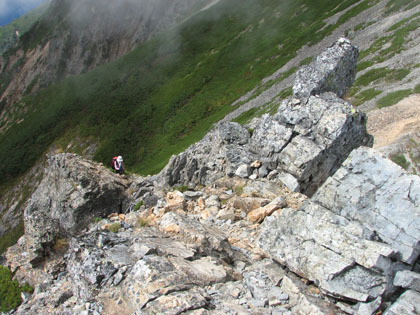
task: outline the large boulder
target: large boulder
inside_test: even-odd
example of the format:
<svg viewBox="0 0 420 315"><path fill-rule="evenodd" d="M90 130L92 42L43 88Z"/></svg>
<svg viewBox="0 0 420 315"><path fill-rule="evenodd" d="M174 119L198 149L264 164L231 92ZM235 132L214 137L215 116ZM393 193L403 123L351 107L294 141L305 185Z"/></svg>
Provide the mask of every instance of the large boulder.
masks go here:
<svg viewBox="0 0 420 315"><path fill-rule="evenodd" d="M395 285L402 286L398 281L394 281L395 273L401 270L410 270L419 256L419 245L420 235L418 230L420 214L420 177L409 174L392 162L383 157L371 149L363 147L353 151L335 175L328 179L311 199L305 202L298 210L284 209L276 215L265 219L258 241L260 247L276 260L285 265L294 272L314 282L323 291L329 295L353 302L359 302L355 308L360 310L372 307L369 303L375 300L388 299L396 290Z"/></svg>
<svg viewBox="0 0 420 315"><path fill-rule="evenodd" d="M358 58L359 52L358 48L350 43L350 41L342 37L314 60L311 64L304 66L297 72L294 86L293 87L293 96L300 99L306 99L311 96L325 92L333 92L342 98L346 92L351 86L355 78L356 72L356 62Z"/></svg>
<svg viewBox="0 0 420 315"><path fill-rule="evenodd" d="M98 164L84 159L74 154L60 154L48 157L48 166L45 171L45 175L42 181L28 202L24 212L25 235L29 252L33 255L32 260L34 264L38 261L53 243L58 236L63 237L73 235L83 229L97 217L103 217L113 212L120 212L126 198L125 191L127 184L126 179L115 174Z"/></svg>
<svg viewBox="0 0 420 315"><path fill-rule="evenodd" d="M420 252L420 203L420 177L406 172L400 167L372 149L360 148L353 152L334 176L328 179L320 190L314 196L314 201L320 204L348 220L358 222L370 231L375 233L378 240L391 246L397 253L395 258L409 265L413 264L419 256Z"/></svg>

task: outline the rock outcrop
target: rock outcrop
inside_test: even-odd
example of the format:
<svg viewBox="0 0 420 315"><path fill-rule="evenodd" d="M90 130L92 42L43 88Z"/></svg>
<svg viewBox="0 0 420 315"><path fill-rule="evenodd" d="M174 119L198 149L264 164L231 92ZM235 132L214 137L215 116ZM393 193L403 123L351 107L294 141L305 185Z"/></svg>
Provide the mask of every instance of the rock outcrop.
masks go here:
<svg viewBox="0 0 420 315"><path fill-rule="evenodd" d="M116 175L95 163L89 162L74 154L58 154L48 158L48 166L45 171L44 178L28 202L24 212L25 235L29 251L33 256L30 260L35 264L41 259L58 237L67 237L81 231L96 217L103 217L113 212L121 212L126 198L127 181L123 178Z"/></svg>
<svg viewBox="0 0 420 315"><path fill-rule="evenodd" d="M345 38L341 38L316 58L311 64L302 67L298 70L293 88L293 93L294 97L305 100L312 95L316 95L326 92L334 92L338 97L342 97L352 85L356 75L356 64L359 54L358 48L354 46Z"/></svg>
<svg viewBox="0 0 420 315"><path fill-rule="evenodd" d="M286 265L294 272L316 283L322 291L332 296L358 302L355 312L366 307L366 303L377 300L386 300L396 291L396 286L401 286L407 282L414 282L415 277L411 276L412 281L402 280L405 273L396 273L400 275L394 280L395 272L412 269L419 256L419 245L420 236L418 227L420 215L420 177L408 174L398 166L368 148L360 148L352 152L341 168L331 177L324 184L311 199L303 204L298 210L286 209L266 220L263 225L259 240L260 246L279 262Z"/></svg>
<svg viewBox="0 0 420 315"><path fill-rule="evenodd" d="M245 178L251 176L263 178L277 179L293 190L312 195L328 176L333 174L351 151L361 145L371 146L373 141L366 131L366 117L347 102L339 98L333 92L340 95L353 81L358 49L343 38L330 48L318 58L314 69L320 69L304 74L310 78L306 85L302 83L304 77L303 73L297 78L294 88L297 96L307 95L305 101L294 99L282 102L274 116L265 115L258 119L254 119L248 126L242 126L237 123L225 122L218 125L198 143L193 145L178 156L173 156L167 166L161 173L161 180L171 185L182 184L207 184L225 175L230 176L236 175ZM314 90L311 85L316 83L324 87L316 92L330 92L315 96L310 93L302 92L309 89ZM258 167L252 167L251 164L257 160L261 161Z"/></svg>

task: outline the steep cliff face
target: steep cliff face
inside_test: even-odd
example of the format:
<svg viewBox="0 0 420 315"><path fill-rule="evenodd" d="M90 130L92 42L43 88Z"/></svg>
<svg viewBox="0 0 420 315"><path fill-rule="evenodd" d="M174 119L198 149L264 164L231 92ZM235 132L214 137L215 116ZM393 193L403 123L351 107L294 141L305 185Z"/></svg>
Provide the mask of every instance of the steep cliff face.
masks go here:
<svg viewBox="0 0 420 315"><path fill-rule="evenodd" d="M7 79L2 80L0 90L0 103L3 110L1 119L4 123L11 115L11 111L16 110L10 106L20 100L24 93L33 92L52 83L57 82L70 75L76 75L91 70L100 65L117 59L131 50L138 45L150 39L154 35L198 11L213 1L207 0L178 0L174 1L164 0L153 1L141 0L131 0L115 1L107 0L83 1L53 0L48 10L29 32L22 36L20 42L16 48L6 54L0 61L0 70Z"/></svg>

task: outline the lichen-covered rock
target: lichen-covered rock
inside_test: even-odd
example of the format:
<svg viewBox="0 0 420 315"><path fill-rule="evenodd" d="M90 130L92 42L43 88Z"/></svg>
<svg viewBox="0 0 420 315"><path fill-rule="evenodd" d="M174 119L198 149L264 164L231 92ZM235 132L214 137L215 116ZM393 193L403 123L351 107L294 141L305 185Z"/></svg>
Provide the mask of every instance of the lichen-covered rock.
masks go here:
<svg viewBox="0 0 420 315"><path fill-rule="evenodd" d="M33 263L37 263L59 235L64 236L74 235L88 225L96 217L102 217L114 212L122 212L123 202L127 197L125 193L127 182L124 178L114 174L98 164L85 160L75 154L60 154L49 157L48 164L44 178L28 202L24 212L25 236L27 240L28 250L31 254Z"/></svg>
<svg viewBox="0 0 420 315"><path fill-rule="evenodd" d="M340 97L344 96L345 92L350 88L355 78L356 72L356 63L359 53L358 48L350 43L350 41L342 37L314 60L311 64L304 66L297 72L295 82L293 88L293 96L299 99L305 99L311 96L325 92L333 92Z"/></svg>

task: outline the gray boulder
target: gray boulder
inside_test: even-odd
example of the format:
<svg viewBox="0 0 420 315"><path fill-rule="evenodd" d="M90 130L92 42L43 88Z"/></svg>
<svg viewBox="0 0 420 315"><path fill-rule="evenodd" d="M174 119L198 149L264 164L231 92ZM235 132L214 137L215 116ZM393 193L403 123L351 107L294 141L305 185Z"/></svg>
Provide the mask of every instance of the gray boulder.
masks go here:
<svg viewBox="0 0 420 315"><path fill-rule="evenodd" d="M358 48L350 43L350 41L342 37L314 60L311 64L304 66L297 72L295 82L293 88L293 94L295 98L302 99L306 99L312 95L316 95L325 92L333 92L342 98L346 92L351 86L355 78L356 72L356 63L359 53Z"/></svg>
<svg viewBox="0 0 420 315"><path fill-rule="evenodd" d="M48 250L58 236L64 237L74 235L92 222L95 217L103 217L113 212L121 212L124 201L127 197L124 192L127 185L126 180L100 165L83 159L75 154L60 154L48 157L48 166L42 181L28 202L24 212L25 235L27 239L28 249L32 256L32 263L36 264Z"/></svg>
<svg viewBox="0 0 420 315"><path fill-rule="evenodd" d="M420 293L412 290L408 290L398 298L398 300L391 305L383 314L386 315L414 315L419 314L420 310Z"/></svg>
<svg viewBox="0 0 420 315"><path fill-rule="evenodd" d="M394 281L394 286L399 286L405 288L409 288L417 291L420 292L420 274L418 273L407 270L403 270L405 271L400 271L396 273Z"/></svg>
<svg viewBox="0 0 420 315"><path fill-rule="evenodd" d="M418 176L409 174L397 165L372 149L366 148L359 148L351 153L349 157L333 177L329 178L315 195L313 200L350 221L360 222L366 229L375 234L375 239L388 244L398 253L396 258L407 264L413 264L416 260L420 253L420 211L420 180Z"/></svg>
<svg viewBox="0 0 420 315"><path fill-rule="evenodd" d="M286 265L294 272L305 278L315 282L321 289L333 296L356 301L366 302L385 293L387 286L386 276L381 272L382 268L389 267L389 258L395 252L385 244L370 241L363 238L363 227L332 214L329 210L309 201L304 204L298 211L290 209L283 209L277 217L267 217L263 224L259 240L259 246L279 262Z"/></svg>
<svg viewBox="0 0 420 315"><path fill-rule="evenodd" d="M262 226L262 230L258 240L258 245L272 257L299 275L312 281L323 291L329 295L347 300L360 302L358 309L369 309L376 306L368 302L389 298L396 290L395 286L403 286L407 281L401 279L407 272L402 273L394 280L395 272L407 269L417 260L419 253L419 233L417 220L420 216L420 178L407 173L395 164L381 156L372 149L363 147L353 151L335 175L327 180L312 198L304 203L298 210L284 209L275 216L267 217Z"/></svg>

